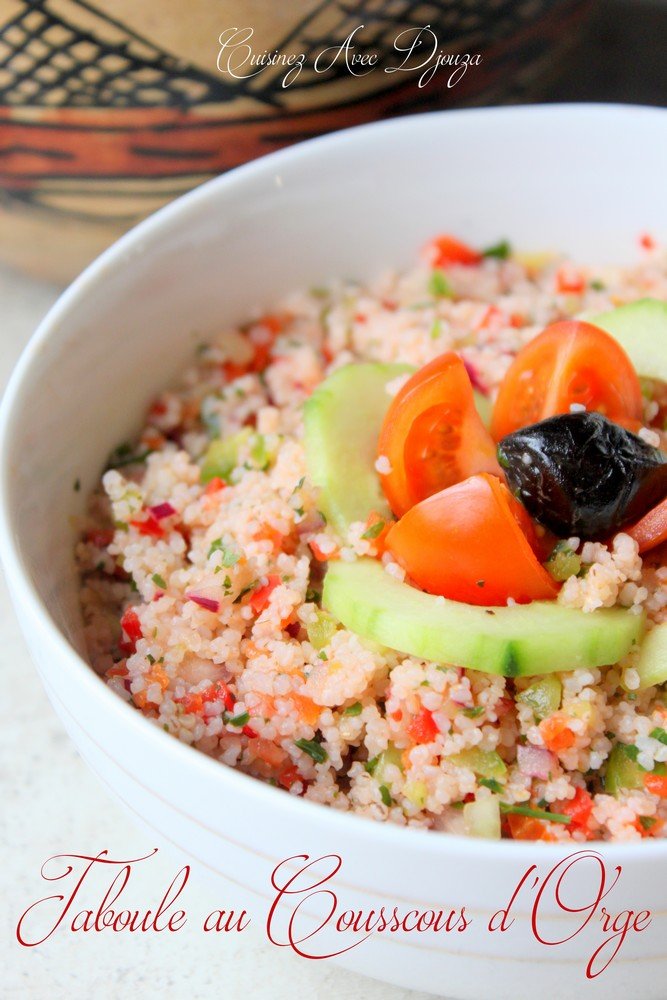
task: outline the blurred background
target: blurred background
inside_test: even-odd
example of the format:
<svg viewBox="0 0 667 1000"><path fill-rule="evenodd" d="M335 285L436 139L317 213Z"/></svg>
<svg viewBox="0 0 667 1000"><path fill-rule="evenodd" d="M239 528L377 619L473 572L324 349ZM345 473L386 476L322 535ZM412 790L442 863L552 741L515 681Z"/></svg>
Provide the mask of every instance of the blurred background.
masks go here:
<svg viewBox="0 0 667 1000"><path fill-rule="evenodd" d="M366 121L439 108L537 101L593 100L663 104L667 93L667 0L367 0L351 5L344 0L299 0L278 4L270 0L115 0L0 0L0 259L25 272L60 283L68 281L114 239L156 208L192 187L240 163L303 138ZM392 48L397 35L429 24L443 52L480 53L482 64L468 69L456 86L448 86L449 70L439 70L425 87L417 86L419 72L352 74L341 57L326 74L312 71L312 58L325 47L340 45L353 29L356 52L379 52L382 65L397 60ZM253 28L253 52L306 53L307 64L288 90L279 85L285 68L267 68L249 79L236 79L218 69L219 35L234 24Z"/></svg>

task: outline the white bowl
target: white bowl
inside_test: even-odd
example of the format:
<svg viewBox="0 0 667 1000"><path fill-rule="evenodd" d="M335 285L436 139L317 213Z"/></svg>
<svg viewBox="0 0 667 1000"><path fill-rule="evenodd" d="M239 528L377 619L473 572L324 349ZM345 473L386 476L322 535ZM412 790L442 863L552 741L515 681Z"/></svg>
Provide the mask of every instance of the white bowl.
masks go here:
<svg viewBox="0 0 667 1000"><path fill-rule="evenodd" d="M333 275L367 277L387 265L407 266L426 237L445 229L480 245L506 236L522 248L558 248L590 261L632 260L641 230L667 235L667 113L654 109L605 106L555 106L467 111L406 118L331 135L257 161L197 189L140 225L102 256L66 291L39 328L17 367L3 402L0 433L1 549L18 616L48 694L82 755L105 783L156 835L190 855L197 871L221 880L223 905L245 905L260 926L275 895L270 876L276 863L296 855L339 855L343 865L330 882L341 910L465 909L472 922L465 932L377 933L368 939L323 931L302 945L317 955L349 948L335 960L377 978L458 998L589 997L664 997L667 844L592 845L562 885L567 902L584 906L603 864L611 880L618 864L624 870L603 903L609 911L652 910L653 922L643 933L630 932L606 972L589 981L584 975L588 959L605 937L597 910L584 930L556 948L540 943L531 931L532 880L519 893L508 932L489 932L487 925L532 863L542 876L571 851L549 844L478 841L379 824L302 801L221 765L167 735L114 695L85 663L69 517L79 513L110 449L138 428L146 401L178 372L198 340L294 287L314 285ZM540 901L537 930L547 940L571 936L584 918L565 914L554 901L552 877ZM296 918L308 923L332 901L322 893L303 902ZM284 920L274 937L285 942Z"/></svg>

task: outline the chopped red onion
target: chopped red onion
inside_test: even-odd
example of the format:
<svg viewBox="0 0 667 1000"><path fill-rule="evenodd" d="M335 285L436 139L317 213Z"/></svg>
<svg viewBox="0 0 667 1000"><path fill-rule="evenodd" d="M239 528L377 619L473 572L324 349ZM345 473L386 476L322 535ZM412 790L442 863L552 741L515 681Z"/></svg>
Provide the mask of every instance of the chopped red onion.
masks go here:
<svg viewBox="0 0 667 1000"><path fill-rule="evenodd" d="M554 772L556 765L556 760L553 754L547 749L528 745L520 745L517 749L517 758L520 772L525 775L545 780L549 778L549 774Z"/></svg>
<svg viewBox="0 0 667 1000"><path fill-rule="evenodd" d="M186 598L207 610L213 612L218 612L220 607L219 601L214 599L195 594L186 594Z"/></svg>
<svg viewBox="0 0 667 1000"><path fill-rule="evenodd" d="M164 502L148 508L150 512L157 520L160 520L173 515L177 513L176 509L168 502Z"/></svg>
<svg viewBox="0 0 667 1000"><path fill-rule="evenodd" d="M464 358L462 359L472 385L478 392L485 396L489 396L489 389L481 379L476 369L472 363Z"/></svg>
<svg viewBox="0 0 667 1000"><path fill-rule="evenodd" d="M450 695L452 703L465 708L472 707L473 703L469 692L455 692Z"/></svg>
<svg viewBox="0 0 667 1000"><path fill-rule="evenodd" d="M321 530L325 527L325 522L319 511L311 510L302 519L296 526L296 532L300 535L304 534L315 533Z"/></svg>

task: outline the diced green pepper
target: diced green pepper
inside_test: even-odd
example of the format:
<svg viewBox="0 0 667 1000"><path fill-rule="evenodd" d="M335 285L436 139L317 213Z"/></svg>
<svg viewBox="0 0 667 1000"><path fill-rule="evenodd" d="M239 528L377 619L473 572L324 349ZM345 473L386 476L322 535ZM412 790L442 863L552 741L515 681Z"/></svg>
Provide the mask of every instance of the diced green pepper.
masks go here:
<svg viewBox="0 0 667 1000"><path fill-rule="evenodd" d="M427 798L427 787L425 782L420 780L406 782L403 791L404 796L418 809L422 809L425 807Z"/></svg>
<svg viewBox="0 0 667 1000"><path fill-rule="evenodd" d="M559 541L554 548L551 554L544 565L554 580L561 582L566 580L571 576L576 575L580 572L582 564L581 557L575 553L566 541Z"/></svg>
<svg viewBox="0 0 667 1000"><path fill-rule="evenodd" d="M253 434L252 428L244 428L237 433L227 438L212 440L203 457L201 468L201 482L206 483L217 477L228 483L233 471L239 463L239 457L241 449L248 444Z"/></svg>
<svg viewBox="0 0 667 1000"><path fill-rule="evenodd" d="M478 748L474 747L449 757L450 762L459 767L469 768L477 775L487 778L501 779L505 777L507 770L506 764L496 751L484 751Z"/></svg>
<svg viewBox="0 0 667 1000"><path fill-rule="evenodd" d="M201 481L205 483L217 476L229 484L234 469L242 463L242 456L251 468L263 471L270 465L272 456L268 449L265 437L248 427L244 427L237 433L229 437L212 440L203 457L201 467Z"/></svg>
<svg viewBox="0 0 667 1000"><path fill-rule="evenodd" d="M379 754L376 765L373 770L373 774L379 785L387 785L387 768L392 765L397 766L402 772L403 768L401 751L396 748L393 744L389 743L387 749Z"/></svg>
<svg viewBox="0 0 667 1000"><path fill-rule="evenodd" d="M517 700L530 707L537 721L547 718L560 708L562 694L562 684L555 674L545 674L531 684L517 696Z"/></svg>
<svg viewBox="0 0 667 1000"><path fill-rule="evenodd" d="M260 434L255 434L250 449L250 458L254 467L262 471L266 470L269 467L271 456L268 450L265 437Z"/></svg>
<svg viewBox="0 0 667 1000"><path fill-rule="evenodd" d="M319 651L326 647L330 642L338 627L338 623L336 619L326 612L319 610L315 612L315 619L306 626L306 629L309 641L314 648Z"/></svg>
<svg viewBox="0 0 667 1000"><path fill-rule="evenodd" d="M644 778L647 773L662 775L667 771L665 765L657 762L650 773L638 763L638 748L631 744L618 743L613 747L608 760L604 783L605 791L609 794L616 796L622 791L632 791L644 788Z"/></svg>

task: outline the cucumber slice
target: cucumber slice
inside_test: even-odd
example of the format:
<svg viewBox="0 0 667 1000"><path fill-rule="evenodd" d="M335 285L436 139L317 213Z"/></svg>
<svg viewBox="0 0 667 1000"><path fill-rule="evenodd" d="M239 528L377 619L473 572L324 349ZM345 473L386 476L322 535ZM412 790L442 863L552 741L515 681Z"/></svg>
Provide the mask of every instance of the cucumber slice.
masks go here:
<svg viewBox="0 0 667 1000"><path fill-rule="evenodd" d="M640 677L640 689L644 689L649 687L667 682L667 622L655 626L646 636L642 644L636 668Z"/></svg>
<svg viewBox="0 0 667 1000"><path fill-rule="evenodd" d="M612 335L625 350L639 375L667 381L667 303L656 299L646 298L619 307L606 313L590 317L590 322Z"/></svg>
<svg viewBox="0 0 667 1000"><path fill-rule="evenodd" d="M377 560L363 559L348 563L341 560L330 563L324 582L323 605L349 629L363 637L417 657L506 676L534 675L616 663L641 639L644 629L644 618L621 608L605 609L589 613L563 607L554 602L534 602L529 605L490 608L468 605L427 594L391 577Z"/></svg>
<svg viewBox="0 0 667 1000"><path fill-rule="evenodd" d="M355 363L339 369L318 386L304 406L306 462L310 478L321 489L320 508L335 530L344 537L352 521L365 521L373 510L383 517L391 517L391 512L382 492L375 466L377 443L382 423L391 399L386 390L387 383L400 375L415 372L413 367L403 364ZM486 427L490 424L491 401L473 389L475 405Z"/></svg>
<svg viewBox="0 0 667 1000"><path fill-rule="evenodd" d="M320 508L329 522L341 535L345 535L351 522L366 520L371 511L375 511L382 517L390 517L390 511L381 489L375 466L377 443L383 419L391 399L386 390L387 383L399 376L413 370L409 365L397 364L361 363L342 367L321 383L304 406L306 460L309 475L314 484L321 489Z"/></svg>

